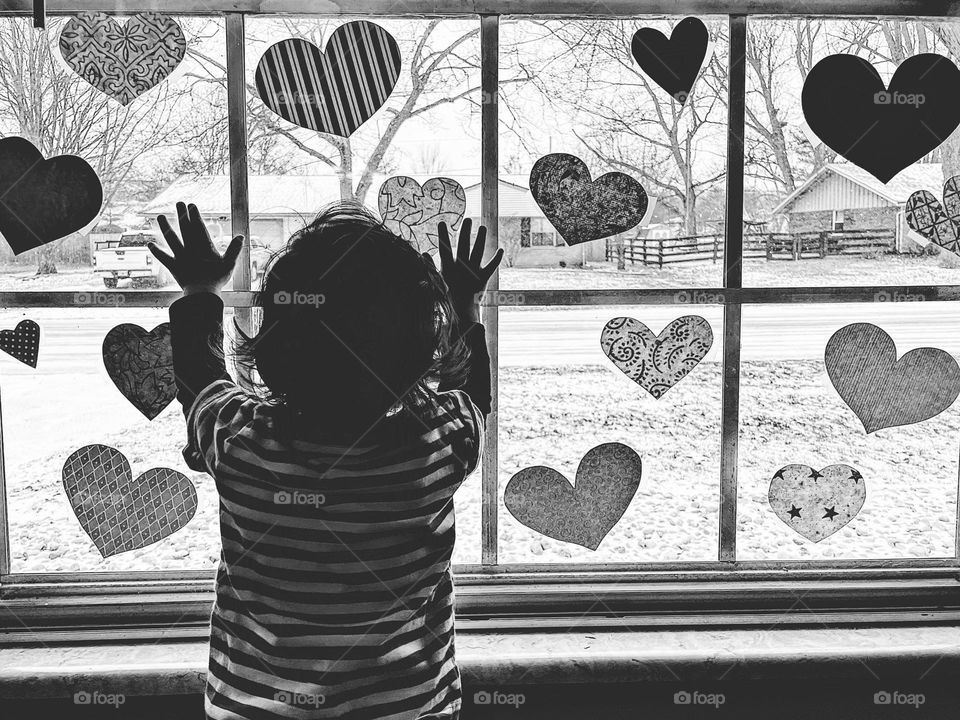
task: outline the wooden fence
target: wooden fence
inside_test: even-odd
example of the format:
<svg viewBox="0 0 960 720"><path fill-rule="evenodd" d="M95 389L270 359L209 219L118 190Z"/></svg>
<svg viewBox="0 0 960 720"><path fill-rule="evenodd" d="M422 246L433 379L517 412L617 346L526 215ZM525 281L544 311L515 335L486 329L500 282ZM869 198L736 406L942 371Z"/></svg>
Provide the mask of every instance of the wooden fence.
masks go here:
<svg viewBox="0 0 960 720"><path fill-rule="evenodd" d="M870 255L896 252L895 231L890 229L830 231L799 233L744 233L743 258L765 258L769 260L797 260L826 257L832 255ZM667 264L687 262L718 262L722 260L724 237L719 234L673 238L644 238L608 239L606 246L606 260L616 260L621 253L626 262L662 267Z"/></svg>

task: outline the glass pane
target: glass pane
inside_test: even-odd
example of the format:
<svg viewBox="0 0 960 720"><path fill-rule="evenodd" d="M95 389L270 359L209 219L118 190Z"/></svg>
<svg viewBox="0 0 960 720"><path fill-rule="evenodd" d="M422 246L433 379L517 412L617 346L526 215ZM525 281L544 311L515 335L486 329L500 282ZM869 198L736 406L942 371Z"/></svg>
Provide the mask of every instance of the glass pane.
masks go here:
<svg viewBox="0 0 960 720"><path fill-rule="evenodd" d="M956 357L960 354L960 341L950 328L954 311L948 303L905 302L837 305L745 306L743 313L738 531L738 560L781 559L952 558L957 517L958 458L955 443L960 411L956 405L924 422L880 429L870 434L831 383L825 364L826 343L837 330L852 323L872 323L893 338L898 358L917 347L937 347ZM772 511L767 494L779 469L798 463L829 477L826 467L843 463L861 474L866 497L858 514L859 492L848 478L830 477L814 480L831 501L804 507L795 471L778 483L794 515L782 520ZM864 408L882 406L886 387L895 387L892 379L863 386L858 397L869 399ZM867 364L876 354L847 351L841 357ZM909 392L897 397L892 407L906 406L918 393ZM810 540L794 530L803 518L809 519ZM908 377L928 372L919 365ZM849 505L851 512L831 518ZM816 495L805 495L810 504L819 499Z"/></svg>
<svg viewBox="0 0 960 720"><path fill-rule="evenodd" d="M500 330L499 481L500 486L499 557L502 563L636 562L653 561L708 561L717 559L722 335L722 309L715 304L692 307L579 307L509 308L501 310ZM643 478L625 513L596 551L544 536L517 521L504 506L504 491L512 476L525 467L544 465L555 469L573 485L578 464L585 453L601 443L622 442L641 456ZM658 400L628 377L605 356L599 339L606 323L614 317L635 317L656 334L685 313L702 316L711 326L714 337L711 349L690 372ZM670 348L665 343L652 360L665 370L675 365L671 360L660 361ZM590 497L582 496L585 509L593 504ZM644 378L654 377L652 366Z"/></svg>

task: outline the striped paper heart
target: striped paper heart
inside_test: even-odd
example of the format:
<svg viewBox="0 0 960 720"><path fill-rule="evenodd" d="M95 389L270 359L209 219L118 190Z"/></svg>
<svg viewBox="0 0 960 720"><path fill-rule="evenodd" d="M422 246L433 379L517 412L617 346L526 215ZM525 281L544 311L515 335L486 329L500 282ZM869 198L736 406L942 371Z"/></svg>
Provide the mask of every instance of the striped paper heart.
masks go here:
<svg viewBox="0 0 960 720"><path fill-rule="evenodd" d="M259 61L255 76L258 92L265 105L285 120L306 128L347 138L377 111L390 95L398 79L401 65L400 51L394 38L383 28L367 21L354 21L342 25L333 32L324 51L304 39L287 39L272 45Z"/></svg>

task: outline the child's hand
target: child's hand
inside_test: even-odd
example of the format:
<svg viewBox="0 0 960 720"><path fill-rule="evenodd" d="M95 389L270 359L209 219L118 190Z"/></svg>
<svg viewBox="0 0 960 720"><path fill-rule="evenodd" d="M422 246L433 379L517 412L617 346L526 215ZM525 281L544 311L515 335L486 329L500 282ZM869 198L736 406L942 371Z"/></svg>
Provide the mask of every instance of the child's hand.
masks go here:
<svg viewBox="0 0 960 720"><path fill-rule="evenodd" d="M148 245L151 252L171 273L186 295L201 292L218 292L231 276L243 243L243 236L234 237L222 256L215 248L196 206L192 204L188 206L181 202L176 205L182 241L163 214L158 217L158 224L173 255L160 250L153 242Z"/></svg>
<svg viewBox="0 0 960 720"><path fill-rule="evenodd" d="M500 249L486 266L481 265L485 244L486 227L482 226L478 229L472 252L470 247L471 219L463 219L460 229L456 257L454 256L446 224L441 222L438 227L441 273L450 291L453 305L461 321L468 322L475 322L479 320L479 295L485 288L487 283L501 262L504 249Z"/></svg>

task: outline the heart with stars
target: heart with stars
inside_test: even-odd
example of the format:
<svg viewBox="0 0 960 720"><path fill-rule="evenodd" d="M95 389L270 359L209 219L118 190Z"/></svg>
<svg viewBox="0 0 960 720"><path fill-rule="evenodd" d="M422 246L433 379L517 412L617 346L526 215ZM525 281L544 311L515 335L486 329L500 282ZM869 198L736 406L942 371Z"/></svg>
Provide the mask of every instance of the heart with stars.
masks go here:
<svg viewBox="0 0 960 720"><path fill-rule="evenodd" d="M844 527L858 514L866 499L865 482L861 473L851 466L840 464L831 465L818 471L804 464L791 464L783 467L774 474L768 493L768 500L772 510L785 524L802 536L815 543L832 535Z"/></svg>

